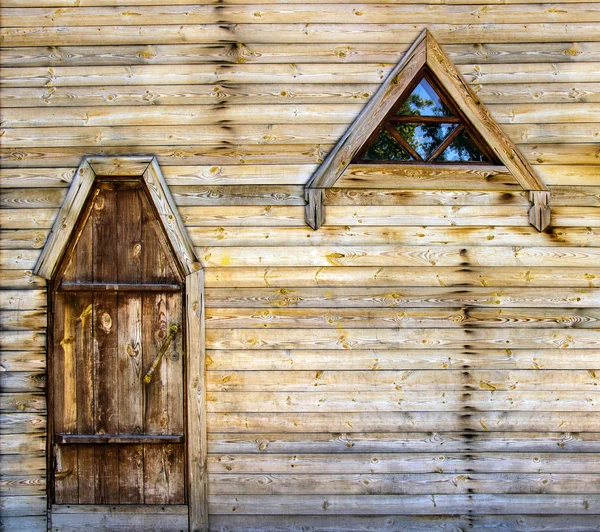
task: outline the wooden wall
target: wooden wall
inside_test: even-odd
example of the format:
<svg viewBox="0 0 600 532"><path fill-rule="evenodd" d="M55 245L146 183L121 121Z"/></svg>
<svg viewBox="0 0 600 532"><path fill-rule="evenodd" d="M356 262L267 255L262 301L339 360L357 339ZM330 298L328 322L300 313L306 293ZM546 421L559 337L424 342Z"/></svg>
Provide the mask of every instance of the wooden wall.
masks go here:
<svg viewBox="0 0 600 532"><path fill-rule="evenodd" d="M9 530L45 529L45 282L31 273L79 160L86 154L156 154L206 269L210 520L215 530L284 530L296 525L312 530L497 530L593 530L600 521L600 145L600 2L542 3L536 0L360 3L209 1L201 5L190 0L2 0L1 240L0 467L2 525ZM426 26L552 190L552 226L541 235L527 223L527 196L521 192L336 189L328 192L327 224L316 233L304 225L302 186L406 49Z"/></svg>

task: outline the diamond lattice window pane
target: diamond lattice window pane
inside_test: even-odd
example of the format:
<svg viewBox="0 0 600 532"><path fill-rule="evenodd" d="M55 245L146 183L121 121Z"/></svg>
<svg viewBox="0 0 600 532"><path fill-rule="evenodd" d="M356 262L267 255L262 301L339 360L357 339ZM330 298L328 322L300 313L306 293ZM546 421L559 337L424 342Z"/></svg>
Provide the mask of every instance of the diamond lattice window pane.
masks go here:
<svg viewBox="0 0 600 532"><path fill-rule="evenodd" d="M472 139L467 131L463 130L442 153L436 159L436 161L447 162L488 162L489 160L481 151Z"/></svg>
<svg viewBox="0 0 600 532"><path fill-rule="evenodd" d="M393 126L408 143L419 155L423 160L427 159L451 132L458 124L438 123L427 124L411 123L394 123Z"/></svg>
<svg viewBox="0 0 600 532"><path fill-rule="evenodd" d="M409 161L414 159L386 132L384 130L371 144L366 152L362 156L359 160L372 162L375 161Z"/></svg>

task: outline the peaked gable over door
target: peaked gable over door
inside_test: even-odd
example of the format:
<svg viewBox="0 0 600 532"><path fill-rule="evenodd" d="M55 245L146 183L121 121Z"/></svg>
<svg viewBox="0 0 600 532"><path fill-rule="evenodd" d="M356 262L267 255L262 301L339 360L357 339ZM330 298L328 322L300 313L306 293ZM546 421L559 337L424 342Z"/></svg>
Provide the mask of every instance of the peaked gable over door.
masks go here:
<svg viewBox="0 0 600 532"><path fill-rule="evenodd" d="M425 29L316 171L305 187L306 221L315 230L325 222L324 189L336 186L352 163L372 163L377 161L363 159L376 142L390 153L390 148L394 148L394 156L385 163L395 162L393 170L388 167L381 172L388 175L387 187L423 188L424 181L429 188L447 189L456 188L456 182L478 189L492 185L528 190L534 205L530 211L530 221L540 232L548 225L550 218L547 187L535 174L528 162L490 116L486 109L459 74L430 33ZM421 117L420 122L437 122L448 130L439 132L441 137L432 147L419 153L419 142L411 142L417 137L427 137L427 132L404 134L393 123L411 123L416 127L419 123L414 116L397 116L396 112L423 80L437 87L437 92L451 115L442 121L432 117L428 119ZM434 164L463 132L462 146L471 145L471 159L478 153L479 163L489 163L475 167L472 161L448 161L460 164L444 166ZM377 180L377 172L371 167L365 170L353 168L364 180L363 170ZM368 186L374 187L373 180L369 179Z"/></svg>

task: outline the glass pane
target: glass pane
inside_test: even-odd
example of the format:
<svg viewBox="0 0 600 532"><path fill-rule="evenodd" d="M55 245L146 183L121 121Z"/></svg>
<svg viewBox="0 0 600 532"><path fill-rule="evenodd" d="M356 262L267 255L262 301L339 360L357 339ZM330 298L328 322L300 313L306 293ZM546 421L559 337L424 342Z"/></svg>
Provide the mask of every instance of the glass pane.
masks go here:
<svg viewBox="0 0 600 532"><path fill-rule="evenodd" d="M429 157L434 150L438 147L447 136L458 124L436 123L429 124L409 123L394 123L393 126L415 151L425 160Z"/></svg>
<svg viewBox="0 0 600 532"><path fill-rule="evenodd" d="M488 159L480 150L472 139L467 131L463 130L457 137L436 159L436 161L457 162L488 162Z"/></svg>
<svg viewBox="0 0 600 532"><path fill-rule="evenodd" d="M454 116L442 101L437 93L425 78L423 78L404 103L400 107L395 115L408 116Z"/></svg>
<svg viewBox="0 0 600 532"><path fill-rule="evenodd" d="M387 132L383 131L371 144L366 152L360 158L361 161L408 161L413 159Z"/></svg>

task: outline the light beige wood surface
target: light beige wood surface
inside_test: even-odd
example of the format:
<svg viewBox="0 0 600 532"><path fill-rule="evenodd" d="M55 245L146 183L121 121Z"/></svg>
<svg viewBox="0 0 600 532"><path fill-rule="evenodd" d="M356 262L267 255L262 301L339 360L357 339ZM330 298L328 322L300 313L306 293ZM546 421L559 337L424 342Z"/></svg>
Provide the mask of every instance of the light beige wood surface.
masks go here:
<svg viewBox="0 0 600 532"><path fill-rule="evenodd" d="M83 156L155 156L173 198L165 205L182 218L171 227L189 234L190 243L175 243L180 254L197 257L206 271L191 274L187 313L207 326L186 330L188 343L208 348L188 365L189 432L190 478L199 480L193 495L192 530L275 532L296 527L328 532L373 530L445 532L456 529L586 532L598 526L600 295L600 7L597 1L493 0L364 1L236 0L3 0L1 9L0 244L0 529L47 530L46 398L47 291L45 281L32 272L47 242ZM335 187L324 194L328 219L316 233L304 223L304 186L419 34L427 27L460 74L550 192L551 223L541 234L529 224L530 198L501 167L463 174L450 170L397 174L383 167L350 166ZM98 514L55 508L54 529L97 528ZM125 167L115 160L89 162L94 172L121 176L144 173L149 158ZM138 512L106 515L119 526L148 528L162 516ZM175 518L178 528L186 528L184 508Z"/></svg>

